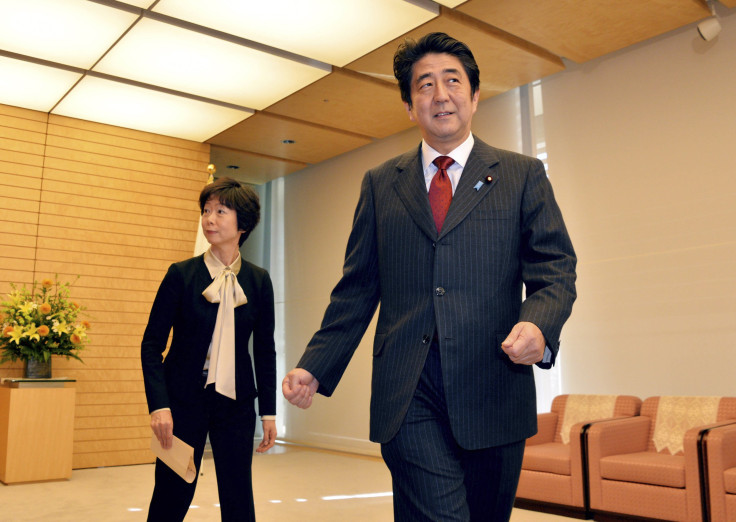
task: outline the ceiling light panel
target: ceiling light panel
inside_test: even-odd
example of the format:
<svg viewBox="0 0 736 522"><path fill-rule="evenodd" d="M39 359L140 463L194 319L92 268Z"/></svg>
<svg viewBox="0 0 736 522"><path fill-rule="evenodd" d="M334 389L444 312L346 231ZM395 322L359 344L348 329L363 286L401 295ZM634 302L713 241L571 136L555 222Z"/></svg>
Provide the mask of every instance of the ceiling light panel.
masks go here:
<svg viewBox="0 0 736 522"><path fill-rule="evenodd" d="M252 115L253 113L204 102L92 76L86 76L51 113L60 115L201 142L213 136Z"/></svg>
<svg viewBox="0 0 736 522"><path fill-rule="evenodd" d="M434 0L438 3L450 8L453 8L465 2L467 0Z"/></svg>
<svg viewBox="0 0 736 522"><path fill-rule="evenodd" d="M0 78L4 79L0 84L0 102L6 104L44 112L48 112L81 77L81 73L73 72L0 56Z"/></svg>
<svg viewBox="0 0 736 522"><path fill-rule="evenodd" d="M54 62L86 69L93 65L137 19L137 15L91 2L85 1L33 0L0 0L0 48L5 50Z"/></svg>
<svg viewBox="0 0 736 522"><path fill-rule="evenodd" d="M438 16L438 5L428 0L277 0L254 2L238 0L161 0L152 10L158 12L317 60L341 67L385 43Z"/></svg>
<svg viewBox="0 0 736 522"><path fill-rule="evenodd" d="M95 71L112 75L254 109L262 109L330 73L330 66L315 67L282 57L155 20L144 18L94 67Z"/></svg>

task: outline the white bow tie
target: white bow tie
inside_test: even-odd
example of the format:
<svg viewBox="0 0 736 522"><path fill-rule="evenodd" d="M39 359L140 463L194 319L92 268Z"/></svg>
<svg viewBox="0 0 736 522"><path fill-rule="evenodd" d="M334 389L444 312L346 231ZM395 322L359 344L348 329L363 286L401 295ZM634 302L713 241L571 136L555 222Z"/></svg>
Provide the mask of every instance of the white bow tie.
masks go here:
<svg viewBox="0 0 736 522"><path fill-rule="evenodd" d="M210 366L205 386L214 382L216 391L221 394L234 399L236 398L235 382L235 333L234 308L247 303L247 298L238 282L235 273L227 265L201 294L210 302L219 304L210 350Z"/></svg>

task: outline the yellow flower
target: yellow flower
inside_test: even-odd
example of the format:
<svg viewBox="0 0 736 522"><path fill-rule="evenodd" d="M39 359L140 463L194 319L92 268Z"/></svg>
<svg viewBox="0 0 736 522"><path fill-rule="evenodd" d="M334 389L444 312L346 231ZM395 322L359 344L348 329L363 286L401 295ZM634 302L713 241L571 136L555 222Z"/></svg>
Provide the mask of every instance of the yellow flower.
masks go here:
<svg viewBox="0 0 736 522"><path fill-rule="evenodd" d="M68 333L68 328L69 330L68 324L64 321L62 321L54 320L52 330L56 333L62 334L64 333Z"/></svg>
<svg viewBox="0 0 736 522"><path fill-rule="evenodd" d="M8 337L11 337L10 342L14 342L18 345L24 333L21 328L17 328L19 329L13 329L13 330L9 332Z"/></svg>
<svg viewBox="0 0 736 522"><path fill-rule="evenodd" d="M54 285L54 281L50 279L46 278L48 279L43 279L41 282L42 287L48 289L52 288Z"/></svg>
<svg viewBox="0 0 736 522"><path fill-rule="evenodd" d="M37 333L38 328L34 325L33 324L29 326L28 327L23 334L26 337L31 340L40 341L40 336L38 332Z"/></svg>
<svg viewBox="0 0 736 522"><path fill-rule="evenodd" d="M39 311L43 314L45 315L50 313L52 309L50 304L45 302L39 306Z"/></svg>
<svg viewBox="0 0 736 522"><path fill-rule="evenodd" d="M27 302L20 304L18 308L24 315L28 315L37 307L36 303L30 302Z"/></svg>
<svg viewBox="0 0 736 522"><path fill-rule="evenodd" d="M37 332L41 337L43 337L47 336L50 332L50 330L47 325L42 325L38 327Z"/></svg>

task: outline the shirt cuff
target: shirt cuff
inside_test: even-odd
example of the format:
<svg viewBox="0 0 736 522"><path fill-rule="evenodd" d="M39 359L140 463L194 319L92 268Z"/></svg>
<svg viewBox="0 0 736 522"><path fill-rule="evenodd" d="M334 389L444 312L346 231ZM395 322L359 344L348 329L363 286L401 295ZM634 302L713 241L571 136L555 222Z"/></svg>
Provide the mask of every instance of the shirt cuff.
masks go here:
<svg viewBox="0 0 736 522"><path fill-rule="evenodd" d="M260 417L262 421L275 421L276 419L276 415L264 415Z"/></svg>
<svg viewBox="0 0 736 522"><path fill-rule="evenodd" d="M543 357L542 363L547 363L551 362L552 356L552 352L548 345L547 347L546 345Z"/></svg>
<svg viewBox="0 0 736 522"><path fill-rule="evenodd" d="M152 415L153 414L160 411L170 411L172 410L168 407L164 407L166 408L160 408L151 412L150 414Z"/></svg>

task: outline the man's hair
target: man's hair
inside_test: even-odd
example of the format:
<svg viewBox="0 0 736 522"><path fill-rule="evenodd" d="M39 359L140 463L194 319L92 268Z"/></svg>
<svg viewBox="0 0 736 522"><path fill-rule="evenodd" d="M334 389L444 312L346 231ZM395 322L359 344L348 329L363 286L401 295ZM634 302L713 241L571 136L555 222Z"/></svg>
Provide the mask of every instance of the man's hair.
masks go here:
<svg viewBox="0 0 736 522"><path fill-rule="evenodd" d="M402 100L412 107L411 92L411 83L414 64L427 54L432 53L446 53L458 58L465 70L470 82L471 96L480 88L479 69L472 53L467 45L443 33L429 33L417 41L409 39L399 46L394 56L394 75L398 81Z"/></svg>
<svg viewBox="0 0 736 522"><path fill-rule="evenodd" d="M212 198L218 199L222 205L236 212L238 230L244 230L239 239L239 247L242 245L260 220L260 207L259 198L254 189L249 186L244 186L232 179L226 177L218 179L204 187L199 196L199 204L201 213L203 213L205 204Z"/></svg>

